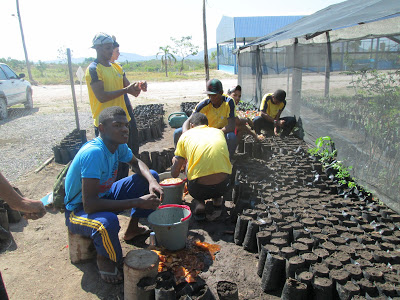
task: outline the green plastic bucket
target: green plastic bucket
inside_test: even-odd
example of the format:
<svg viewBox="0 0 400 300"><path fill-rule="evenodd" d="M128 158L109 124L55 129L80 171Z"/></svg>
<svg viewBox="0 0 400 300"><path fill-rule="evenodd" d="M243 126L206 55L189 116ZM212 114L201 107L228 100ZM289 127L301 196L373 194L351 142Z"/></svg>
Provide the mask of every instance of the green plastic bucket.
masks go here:
<svg viewBox="0 0 400 300"><path fill-rule="evenodd" d="M171 184L161 184L159 185L163 188L164 194L162 201L163 206L164 205L171 204L181 204L182 202L183 193L186 180L187 180L185 175L181 173L180 172L179 178L183 180L181 183ZM159 174L159 176L160 182L164 180L165 179L172 178L172 176L170 172L166 172Z"/></svg>
<svg viewBox="0 0 400 300"><path fill-rule="evenodd" d="M170 205L162 205L148 216L148 221L152 229L155 233L157 245L173 251L185 248L189 225L189 221L191 217L191 211L188 205L176 205L172 204Z"/></svg>

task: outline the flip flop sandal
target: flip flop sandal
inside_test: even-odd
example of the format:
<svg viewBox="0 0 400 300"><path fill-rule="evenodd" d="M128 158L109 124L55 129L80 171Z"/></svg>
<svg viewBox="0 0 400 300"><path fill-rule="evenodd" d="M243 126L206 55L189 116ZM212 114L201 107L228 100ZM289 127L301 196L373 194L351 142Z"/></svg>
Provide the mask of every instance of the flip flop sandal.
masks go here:
<svg viewBox="0 0 400 300"><path fill-rule="evenodd" d="M132 238L128 240L123 239L125 240L124 241L128 244L132 243L134 240L141 236L147 235L150 234L151 230L150 228L145 228L147 229L142 232L143 233L138 234Z"/></svg>
<svg viewBox="0 0 400 300"><path fill-rule="evenodd" d="M119 272L118 268L115 265L115 269L114 272L108 272L99 270L100 275L113 276L117 276ZM112 284L115 285L123 283L123 279L118 280L115 282L109 282L104 279L103 278L103 277L100 278L106 283Z"/></svg>

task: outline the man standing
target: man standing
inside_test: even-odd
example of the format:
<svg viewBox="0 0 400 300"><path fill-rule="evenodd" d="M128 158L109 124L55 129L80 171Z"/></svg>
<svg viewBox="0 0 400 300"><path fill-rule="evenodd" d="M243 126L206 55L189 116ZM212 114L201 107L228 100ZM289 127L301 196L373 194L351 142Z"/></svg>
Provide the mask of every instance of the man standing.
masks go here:
<svg viewBox="0 0 400 300"><path fill-rule="evenodd" d="M120 283L123 277L119 268L122 262L122 251L118 236L120 228L117 213L127 209L131 209L131 219L124 235L126 241L143 234L148 233L148 228L138 225L139 218L147 217L152 211L158 207L160 200L156 194L163 196L163 191L158 182L158 174L154 171L150 171L144 163L136 158L126 144L129 132L128 123L125 111L121 107L113 106L104 109L100 114L98 120L100 136L85 144L79 151L72 162L66 176L65 187L66 194L64 202L66 207L66 224L70 232L92 238L97 252L97 263L101 277L107 283ZM128 163L133 169L135 174L115 182L119 162Z"/></svg>
<svg viewBox="0 0 400 300"><path fill-rule="evenodd" d="M288 136L296 124L296 119L293 117L287 117L279 118L286 105L286 91L279 89L272 93L266 94L263 98L260 106L261 116L258 116L253 119L254 129L257 134L261 134L261 129L268 130L273 130L275 135L279 135L280 129L283 129L281 135L282 136Z"/></svg>
<svg viewBox="0 0 400 300"><path fill-rule="evenodd" d="M128 94L125 94L124 97L125 104L130 118L129 125L129 136L127 144L132 151L135 156L138 156L139 152L139 138L137 126L133 112L133 110ZM119 44L116 40L115 36L113 36L114 43L113 44L113 54L110 61L114 68L118 69L122 69L122 67L117 61L120 55L119 48ZM129 172L129 166L124 163L120 163L118 169L117 180L121 179L128 176ZM125 77L125 73L123 70L124 78L124 85L128 86L130 84L129 80Z"/></svg>
<svg viewBox="0 0 400 300"><path fill-rule="evenodd" d="M124 109L129 122L130 118L123 95L130 94L136 97L140 94L141 90L146 91L147 89L147 82L135 82L130 84L125 75L121 66L111 64L110 61L113 54L114 46L114 41L112 37L105 33L97 33L92 42L92 47L96 50L97 56L96 60L90 64L86 71L85 77L88 89L90 104L95 128L96 136L98 135L99 115L105 108L113 106L118 106Z"/></svg>
<svg viewBox="0 0 400 300"><path fill-rule="evenodd" d="M234 154L236 147L236 136L234 132L235 128L235 120L236 115L235 104L233 99L223 94L223 89L221 81L217 79L212 79L207 82L207 88L206 93L209 97L198 103L193 112L200 112L206 115L208 122L208 126L219 129L222 131L225 136L230 156ZM181 134L189 129L189 119L187 119L181 128L175 130L174 135L174 142L176 146L181 135Z"/></svg>
<svg viewBox="0 0 400 300"><path fill-rule="evenodd" d="M203 220L205 217L205 200L212 198L214 207L220 207L223 203L222 197L229 188L230 178L229 174L232 174L232 166L229 159L229 155L227 145L224 134L221 130L207 126L208 122L207 118L204 114L195 112L188 120L190 130L185 131L181 136L177 144L175 155L172 161L171 174L174 177L178 177L181 169L187 163L188 192L194 199L195 205L194 214L197 220Z"/></svg>

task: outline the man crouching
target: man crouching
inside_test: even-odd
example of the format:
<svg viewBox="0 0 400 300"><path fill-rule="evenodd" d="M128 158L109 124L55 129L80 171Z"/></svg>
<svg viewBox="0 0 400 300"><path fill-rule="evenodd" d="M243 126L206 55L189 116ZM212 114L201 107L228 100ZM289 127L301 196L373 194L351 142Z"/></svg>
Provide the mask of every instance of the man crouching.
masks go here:
<svg viewBox="0 0 400 300"><path fill-rule="evenodd" d="M221 196L228 190L232 171L227 144L224 134L220 129L208 127L208 119L203 113L193 113L189 119L190 129L184 132L181 136L177 144L175 155L172 161L171 174L174 177L178 177L181 169L187 163L188 192L194 199L195 206L194 211L194 217L198 220L205 220L205 200L212 198L214 207L219 207L223 204Z"/></svg>

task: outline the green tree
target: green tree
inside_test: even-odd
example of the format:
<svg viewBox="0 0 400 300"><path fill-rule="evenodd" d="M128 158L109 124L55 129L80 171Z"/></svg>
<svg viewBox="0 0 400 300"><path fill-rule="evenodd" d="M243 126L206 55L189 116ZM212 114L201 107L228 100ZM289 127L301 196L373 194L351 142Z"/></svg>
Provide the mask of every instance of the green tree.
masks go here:
<svg viewBox="0 0 400 300"><path fill-rule="evenodd" d="M193 45L192 40L192 36L184 36L179 39L178 39L171 37L171 39L174 43L174 47L172 49L173 53L182 57L180 69L181 74L184 68L184 59L190 56L194 56L198 54L199 46L197 46Z"/></svg>
<svg viewBox="0 0 400 300"><path fill-rule="evenodd" d="M211 55L210 60L214 62L216 61L217 57L217 51L216 50L212 52Z"/></svg>
<svg viewBox="0 0 400 300"><path fill-rule="evenodd" d="M168 65L172 65L176 60L175 56L171 53L172 51L171 47L167 45L167 46L164 47L160 46L159 49L160 50L157 54L156 56L157 58L160 54L161 56L161 60L162 66L165 66L166 77L168 77Z"/></svg>
<svg viewBox="0 0 400 300"><path fill-rule="evenodd" d="M43 62L40 59L37 65L36 64L36 69L39 70L41 76L42 76L43 78L44 74L43 72L47 69L47 64Z"/></svg>
<svg viewBox="0 0 400 300"><path fill-rule="evenodd" d="M65 46L61 46L63 47L58 48L57 53L58 53L57 57L60 61L61 62L58 62L62 64L65 65L64 71L66 75L68 70L68 65L67 48ZM73 52L71 49L71 58L72 56Z"/></svg>

